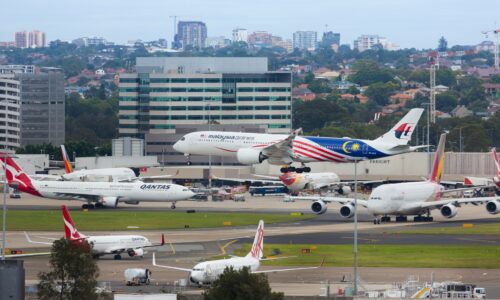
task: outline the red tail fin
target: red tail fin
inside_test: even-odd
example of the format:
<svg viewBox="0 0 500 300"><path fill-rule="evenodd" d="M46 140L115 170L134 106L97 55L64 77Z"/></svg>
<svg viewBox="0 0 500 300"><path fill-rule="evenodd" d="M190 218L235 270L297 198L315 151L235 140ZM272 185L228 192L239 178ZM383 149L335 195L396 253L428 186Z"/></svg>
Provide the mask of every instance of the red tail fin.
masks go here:
<svg viewBox="0 0 500 300"><path fill-rule="evenodd" d="M496 149L496 147L495 149L494 147L492 151L495 163L497 172L497 176L500 176L500 164Z"/></svg>
<svg viewBox="0 0 500 300"><path fill-rule="evenodd" d="M72 219L66 206L62 204L61 209L62 207L63 220L64 222L65 236L67 239L74 240L80 239L85 237L86 236L80 234L77 230L75 225Z"/></svg>
<svg viewBox="0 0 500 300"><path fill-rule="evenodd" d="M255 259L260 260L263 256L263 248L264 228L264 221L260 219L258 226L255 236L253 244L251 250L247 255L247 257L251 257Z"/></svg>
<svg viewBox="0 0 500 300"><path fill-rule="evenodd" d="M65 172L68 174L73 172L73 171L69 157L67 153L64 145L61 145L61 149L63 161L64 162Z"/></svg>
<svg viewBox="0 0 500 300"><path fill-rule="evenodd" d="M165 245L165 238L163 233L162 232L161 240L161 244L162 246Z"/></svg>
<svg viewBox="0 0 500 300"><path fill-rule="evenodd" d="M38 196L42 196L36 189L33 185L30 177L26 174L24 172L16 163L12 158L8 156L10 154L4 153L0 153L0 161L7 166L6 171L8 183L10 185L17 185L17 187L20 191Z"/></svg>

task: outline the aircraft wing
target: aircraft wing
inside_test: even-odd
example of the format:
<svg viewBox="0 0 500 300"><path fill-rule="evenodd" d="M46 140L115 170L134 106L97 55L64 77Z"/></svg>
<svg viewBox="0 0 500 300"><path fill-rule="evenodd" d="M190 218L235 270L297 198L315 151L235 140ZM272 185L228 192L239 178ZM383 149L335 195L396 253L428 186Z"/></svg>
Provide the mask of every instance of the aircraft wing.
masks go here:
<svg viewBox="0 0 500 300"><path fill-rule="evenodd" d="M50 242L46 242L36 241L31 240L31 239L27 232L25 231L24 230L24 234L28 242L34 244L53 245L52 244L54 243Z"/></svg>
<svg viewBox="0 0 500 300"><path fill-rule="evenodd" d="M277 176L260 175L258 174L252 174L253 176L262 178L267 179L278 181L279 181L279 177Z"/></svg>
<svg viewBox="0 0 500 300"><path fill-rule="evenodd" d="M226 178L212 177L212 180L216 180L229 181L244 183L248 182L251 183L257 183L255 182L262 183L268 183L277 184L281 184L283 183L279 180L273 180L255 179L250 179L232 178Z"/></svg>
<svg viewBox="0 0 500 300"><path fill-rule="evenodd" d="M289 158L293 162L293 142L295 138L302 130L301 128L292 132L288 137L283 140L276 143L263 148L262 153L269 158L279 158L277 159Z"/></svg>
<svg viewBox="0 0 500 300"><path fill-rule="evenodd" d="M280 272L291 271L304 270L313 269L317 269L320 267L318 266L314 267L305 267L295 268L277 269L269 270L255 271L251 272L256 274L260 273L271 273Z"/></svg>
<svg viewBox="0 0 500 300"><path fill-rule="evenodd" d="M193 271L191 269L176 267L172 266L160 265L156 263L155 254L156 253L153 253L152 260L152 264L157 267L171 269L182 271L189 272Z"/></svg>
<svg viewBox="0 0 500 300"><path fill-rule="evenodd" d="M42 256L49 255L52 253L50 252L40 252L36 253L31 253L19 254L15 254L5 255L5 256L7 259L12 258L29 257L38 256Z"/></svg>
<svg viewBox="0 0 500 300"><path fill-rule="evenodd" d="M420 204L421 209L422 208L428 208L432 209L439 208L445 205L451 204L456 206L460 206L462 204L479 204L495 200L500 201L500 197L473 197L471 198L454 198L446 199L435 201L424 202Z"/></svg>
<svg viewBox="0 0 500 300"><path fill-rule="evenodd" d="M159 175L157 176L145 176L135 177L127 179L118 180L117 182L132 182L148 180L162 180L169 179L175 175Z"/></svg>
<svg viewBox="0 0 500 300"><path fill-rule="evenodd" d="M299 200L318 201L322 201L326 203L331 203L348 204L346 203L352 204L355 202L355 198L337 197L331 197L311 196L286 196L284 197L290 200ZM357 203L362 206L366 208L368 200L357 199Z"/></svg>

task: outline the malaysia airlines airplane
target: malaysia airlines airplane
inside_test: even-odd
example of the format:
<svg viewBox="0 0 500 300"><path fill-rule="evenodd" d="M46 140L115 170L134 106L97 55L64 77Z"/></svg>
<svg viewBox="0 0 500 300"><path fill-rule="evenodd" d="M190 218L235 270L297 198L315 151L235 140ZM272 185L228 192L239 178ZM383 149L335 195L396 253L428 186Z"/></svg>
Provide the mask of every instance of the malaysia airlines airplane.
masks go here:
<svg viewBox="0 0 500 300"><path fill-rule="evenodd" d="M305 163L326 161L339 163L360 160L375 159L414 151L419 148L428 146L413 147L409 145L413 131L424 110L420 107L411 110L388 132L374 140L368 140L345 138L298 136L298 130L289 135L210 131L193 132L184 136L173 145L174 149L187 155L201 155L234 156L241 164L257 164L267 160L270 164L279 165L288 165L289 167L280 169L283 174L288 171L307 172L311 171L309 167L298 168L290 167L293 162Z"/></svg>
<svg viewBox="0 0 500 300"><path fill-rule="evenodd" d="M443 194L460 191L471 189L470 188L446 190L440 183L445 155L444 150L445 146L446 134L442 134L438 146L433 164L432 171L429 180L418 182L414 182L390 184L384 184L375 188L367 200L357 200L358 205L366 207L368 211L376 217L373 223L389 222L391 214L397 216L395 221L407 221L407 215L415 215L414 221L434 221L429 212L434 209L439 209L442 215L447 218L453 218L458 213L458 209L463 204L470 204L486 203L487 211L491 214L496 214L500 212L500 197L451 198L443 198ZM354 198L330 197L290 197L296 200L313 200L311 208L314 213L319 214L325 213L327 209L326 203L334 202L341 204L340 215L348 219L354 215Z"/></svg>
<svg viewBox="0 0 500 300"><path fill-rule="evenodd" d="M212 260L203 262L197 264L191 269L172 266L160 265L156 263L155 254L153 252L152 264L158 267L182 271L189 272L189 278L191 282L199 285L208 284L213 282L223 273L226 268L232 268L235 270L239 270L245 267L249 268L251 273L266 273L301 270L314 269L320 268L318 267L307 267L269 270L257 271L261 261L289 258L290 257L278 257L266 259L263 259L264 235L264 221L260 219L257 229L251 250L245 257L233 257L225 259Z"/></svg>
<svg viewBox="0 0 500 300"><path fill-rule="evenodd" d="M470 176L464 178L464 185L469 186L491 187L495 187L497 195L500 195L500 165L499 158L497 154L496 148L492 148L492 155L495 163L496 169L496 175L491 178L472 177Z"/></svg>
<svg viewBox="0 0 500 300"><path fill-rule="evenodd" d="M121 254L126 253L131 257L142 257L146 253L144 249L152 247L163 246L165 242L163 234L161 244L153 245L146 237L138 235L113 235L91 236L87 236L80 233L77 229L66 206L62 205L61 207L63 218L66 239L77 242L79 241L86 240L92 247L92 255L96 259L104 255L114 255L114 259L118 260L122 258ZM29 243L52 245L52 243L47 242L33 241L25 231L25 235Z"/></svg>
<svg viewBox="0 0 500 300"><path fill-rule="evenodd" d="M173 184L144 183L139 181L133 182L84 182L62 181L36 181L31 179L15 162L12 158L8 157L6 162L7 166L7 177L9 185L14 186L20 191L41 197L54 199L86 201L89 204L84 204L82 208L94 208L94 202L96 207L116 207L120 201L129 204L138 204L143 201L148 202L172 202L172 209L175 209L175 205L176 201L187 200L196 194L184 186ZM5 158L0 158L3 164Z"/></svg>
<svg viewBox="0 0 500 300"><path fill-rule="evenodd" d="M112 168L90 169L73 170L73 169L64 145L61 145L61 149L65 170L65 174L61 175L61 179L67 181L90 181L94 182L103 181L123 182L148 180L155 179L167 179L171 177L171 175L154 176L144 177L137 177L136 173L132 169L128 168Z"/></svg>

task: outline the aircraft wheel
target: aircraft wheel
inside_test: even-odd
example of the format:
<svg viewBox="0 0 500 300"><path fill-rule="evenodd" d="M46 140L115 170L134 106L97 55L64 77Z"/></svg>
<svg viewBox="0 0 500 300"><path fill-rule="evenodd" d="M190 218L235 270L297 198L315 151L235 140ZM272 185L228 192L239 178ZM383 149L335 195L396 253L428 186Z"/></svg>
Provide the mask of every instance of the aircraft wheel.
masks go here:
<svg viewBox="0 0 500 300"><path fill-rule="evenodd" d="M299 174L304 172L304 169L300 168L297 168L296 170L297 174L298 172Z"/></svg>
<svg viewBox="0 0 500 300"><path fill-rule="evenodd" d="M414 222L421 222L422 220L422 216L415 216L414 218Z"/></svg>
<svg viewBox="0 0 500 300"><path fill-rule="evenodd" d="M309 167L304 167L304 172L308 173L311 172L311 168Z"/></svg>
<svg viewBox="0 0 500 300"><path fill-rule="evenodd" d="M82 207L82 209L88 209L88 205L87 204L83 204Z"/></svg>
<svg viewBox="0 0 500 300"><path fill-rule="evenodd" d="M103 208L103 204L98 202L95 204L95 208Z"/></svg>
<svg viewBox="0 0 500 300"><path fill-rule="evenodd" d="M193 165L192 164L192 162L191 161L187 161L186 165L187 164L189 166Z"/></svg>
<svg viewBox="0 0 500 300"><path fill-rule="evenodd" d="M89 209L94 209L95 207L95 205L93 204L91 204L89 205L88 206Z"/></svg>
<svg viewBox="0 0 500 300"><path fill-rule="evenodd" d="M117 260L121 260L121 258L122 258L120 254L116 254L115 256L114 254L114 259Z"/></svg>
<svg viewBox="0 0 500 300"><path fill-rule="evenodd" d="M176 205L174 204L172 204L171 207L171 209L176 209Z"/></svg>

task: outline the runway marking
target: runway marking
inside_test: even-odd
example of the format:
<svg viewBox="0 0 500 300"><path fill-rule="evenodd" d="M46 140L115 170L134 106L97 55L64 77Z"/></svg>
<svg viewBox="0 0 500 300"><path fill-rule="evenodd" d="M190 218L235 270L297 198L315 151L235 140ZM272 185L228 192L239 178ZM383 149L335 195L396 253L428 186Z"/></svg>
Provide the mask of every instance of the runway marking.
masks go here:
<svg viewBox="0 0 500 300"><path fill-rule="evenodd" d="M466 238L457 238L457 240L473 241L476 242L483 242L496 244L498 242L495 240L490 240L482 239Z"/></svg>
<svg viewBox="0 0 500 300"><path fill-rule="evenodd" d="M226 255L226 251L225 249L230 245L236 242L237 240L238 239L234 240L228 242L221 247L220 246L221 254L222 255Z"/></svg>
<svg viewBox="0 0 500 300"><path fill-rule="evenodd" d="M358 237L358 240L362 240L370 242L378 242L380 241L376 239L362 238ZM342 237L340 238L347 239L351 239L352 241L353 237Z"/></svg>

